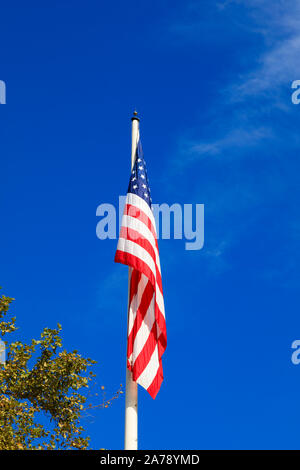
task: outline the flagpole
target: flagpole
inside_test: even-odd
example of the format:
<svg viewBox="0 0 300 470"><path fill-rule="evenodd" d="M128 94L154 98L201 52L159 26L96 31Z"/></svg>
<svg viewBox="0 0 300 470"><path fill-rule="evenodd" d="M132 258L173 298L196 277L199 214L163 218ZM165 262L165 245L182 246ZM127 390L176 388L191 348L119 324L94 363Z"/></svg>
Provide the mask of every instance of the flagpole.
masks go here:
<svg viewBox="0 0 300 470"><path fill-rule="evenodd" d="M125 404L125 437L124 450L137 450L138 446L138 413L137 404L138 398L137 383L132 380L132 375L127 366L127 356L126 359L126 381ZM139 135L139 119L135 110L132 120L132 139L131 162L131 171L134 165ZM129 284L128 286L128 298L129 296Z"/></svg>

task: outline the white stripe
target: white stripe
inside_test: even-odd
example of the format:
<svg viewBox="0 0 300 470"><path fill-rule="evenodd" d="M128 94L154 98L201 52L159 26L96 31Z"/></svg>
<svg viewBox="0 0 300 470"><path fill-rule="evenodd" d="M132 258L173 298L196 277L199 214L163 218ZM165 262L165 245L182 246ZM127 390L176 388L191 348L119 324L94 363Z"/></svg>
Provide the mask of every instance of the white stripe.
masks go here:
<svg viewBox="0 0 300 470"><path fill-rule="evenodd" d="M155 264L152 257L150 255L146 250L136 243L130 240L120 237L118 242L117 249L118 250L128 253L141 259L149 268L152 272L155 279L156 277L156 269Z"/></svg>
<svg viewBox="0 0 300 470"><path fill-rule="evenodd" d="M161 269L160 260L158 252L157 253L157 260L156 260L159 271L161 274Z"/></svg>
<svg viewBox="0 0 300 470"><path fill-rule="evenodd" d="M138 307L139 304L138 299L138 294L134 295L131 303L129 307L128 322L128 337L131 331L135 320Z"/></svg>
<svg viewBox="0 0 300 470"><path fill-rule="evenodd" d="M151 231L144 222L135 217L134 214L124 214L122 218L122 226L128 227L133 229L141 233L142 236L150 242L156 252L156 256L157 255L156 244L155 239L152 232Z"/></svg>
<svg viewBox="0 0 300 470"><path fill-rule="evenodd" d="M155 239L152 233L146 225L141 221L131 216L127 215L124 214L122 220L122 227L124 227L132 229L138 232L142 236L139 238L143 238L149 241L154 251L155 255L155 259L157 266L160 272L160 270L159 255L157 251L155 240Z"/></svg>
<svg viewBox="0 0 300 470"><path fill-rule="evenodd" d="M117 249L124 252L131 254L139 258L148 265L153 274L156 280L156 270L154 262L152 256L146 250L136 243L127 239L120 237L118 243ZM156 282L156 301L161 312L165 317L165 313L163 296L158 284Z"/></svg>
<svg viewBox="0 0 300 470"><path fill-rule="evenodd" d="M152 328L155 321L154 298L154 294L146 314L135 337L134 342L133 355L132 353L133 364L142 350L144 346L147 341Z"/></svg>
<svg viewBox="0 0 300 470"><path fill-rule="evenodd" d="M163 296L157 283L156 284L156 301L161 312L164 317L165 317L164 301Z"/></svg>
<svg viewBox="0 0 300 470"><path fill-rule="evenodd" d="M142 274L137 288L137 292L133 297L131 303L129 307L128 331L128 336L130 335L136 316L137 311L139 306L140 300L147 285L149 281L147 277L143 274Z"/></svg>
<svg viewBox="0 0 300 470"><path fill-rule="evenodd" d="M149 336L151 330L156 319L155 316L155 308L154 297L153 295L150 305L137 333L134 339L134 344L132 353L128 359L130 364L133 365L136 359L142 350ZM143 281L141 278L138 286L138 290L137 294L133 298L130 306L129 315L129 321L128 336L130 335L134 322L136 318L136 314L139 307L138 299L141 300L144 290L149 281L147 277L142 274ZM157 324L157 331L158 333L157 338L160 336L161 332ZM161 310L164 317L164 306L163 304Z"/></svg>
<svg viewBox="0 0 300 470"><path fill-rule="evenodd" d="M145 368L137 380L137 383L144 387L146 389L148 389L156 375L159 368L158 350L157 345L156 345L155 349L152 355L150 360Z"/></svg>
<svg viewBox="0 0 300 470"><path fill-rule="evenodd" d="M152 211L150 207L145 201L144 199L137 195L132 193L127 193L126 204L129 204L137 207L141 209L149 218L150 219L156 233L156 228L155 219Z"/></svg>

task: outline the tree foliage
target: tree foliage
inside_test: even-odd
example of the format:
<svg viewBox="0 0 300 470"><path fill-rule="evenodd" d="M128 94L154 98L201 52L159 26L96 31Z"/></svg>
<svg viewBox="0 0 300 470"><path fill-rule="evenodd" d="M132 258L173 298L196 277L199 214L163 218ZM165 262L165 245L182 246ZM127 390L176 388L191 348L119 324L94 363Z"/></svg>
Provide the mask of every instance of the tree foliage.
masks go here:
<svg viewBox="0 0 300 470"><path fill-rule="evenodd" d="M0 299L0 334L6 346L6 362L0 365L0 450L29 449L87 449L89 445L89 438L84 436L84 431L79 422L86 405L87 394L83 393L89 386L90 382L95 376L89 368L96 362L89 358L85 359L76 351L68 352L62 348L61 327L58 323L56 329L45 328L37 340L33 339L28 345L18 341L8 343L7 336L16 331L15 318L7 319L7 315L13 299L3 295Z"/></svg>

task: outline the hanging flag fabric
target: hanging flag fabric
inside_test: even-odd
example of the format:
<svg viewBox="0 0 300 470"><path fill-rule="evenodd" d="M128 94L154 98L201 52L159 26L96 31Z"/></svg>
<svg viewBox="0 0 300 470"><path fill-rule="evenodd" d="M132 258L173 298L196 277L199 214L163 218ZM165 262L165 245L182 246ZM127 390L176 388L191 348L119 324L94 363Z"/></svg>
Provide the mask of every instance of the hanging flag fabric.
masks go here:
<svg viewBox="0 0 300 470"><path fill-rule="evenodd" d="M167 340L163 293L155 221L151 207L152 203L146 167L140 142L137 146L136 158L130 178L127 196L116 254L115 261L129 266L128 323L127 366L132 373L132 379L146 389L154 399L159 391L163 379L162 356L166 348Z"/></svg>

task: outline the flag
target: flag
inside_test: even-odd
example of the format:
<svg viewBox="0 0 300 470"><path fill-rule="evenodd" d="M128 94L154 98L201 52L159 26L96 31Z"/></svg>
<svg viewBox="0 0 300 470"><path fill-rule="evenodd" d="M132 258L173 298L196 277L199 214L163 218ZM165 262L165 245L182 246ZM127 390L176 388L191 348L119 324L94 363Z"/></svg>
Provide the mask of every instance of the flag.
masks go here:
<svg viewBox="0 0 300 470"><path fill-rule="evenodd" d="M167 344L165 314L160 265L155 222L151 206L152 202L147 173L146 164L144 159L140 141L138 141L135 161L130 178L126 201L115 258L115 261L129 266L128 320L127 357L127 366L132 374L132 379L146 389L154 399L160 388L163 378L162 357Z"/></svg>

